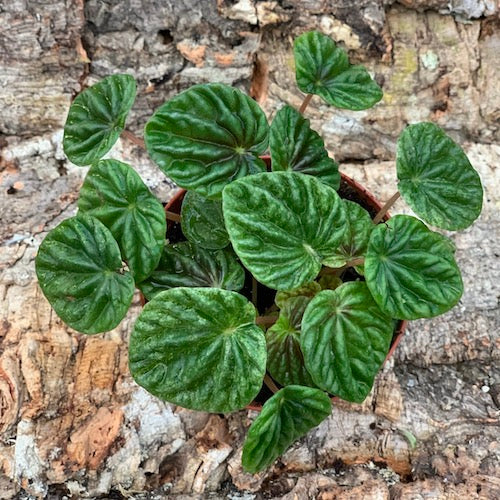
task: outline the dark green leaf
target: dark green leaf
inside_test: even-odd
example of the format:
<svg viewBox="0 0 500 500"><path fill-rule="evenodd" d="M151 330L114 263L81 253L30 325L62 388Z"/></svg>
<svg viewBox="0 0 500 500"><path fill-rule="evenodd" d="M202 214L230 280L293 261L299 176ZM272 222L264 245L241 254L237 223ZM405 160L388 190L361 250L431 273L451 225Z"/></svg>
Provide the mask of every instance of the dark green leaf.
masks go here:
<svg viewBox="0 0 500 500"><path fill-rule="evenodd" d="M353 110L360 110L369 108L381 100L383 94L381 89L363 66L351 65L346 52L335 44L331 38L317 31L312 31L302 35L295 40L294 47L296 70L296 78L298 86L304 92L318 95L329 104L341 108Z"/></svg>
<svg viewBox="0 0 500 500"><path fill-rule="evenodd" d="M347 219L346 231L343 239L339 247L337 247L333 256L324 261L324 265L334 268L342 267L355 258L364 257L367 248L370 235L375 226L372 221L370 214L362 207L356 203L348 200L343 200L346 211ZM361 274L363 273L363 266L356 266L356 270Z"/></svg>
<svg viewBox="0 0 500 500"><path fill-rule="evenodd" d="M371 296L365 282L347 282L335 290L326 290L319 293L307 306L302 322L301 348L304 354L305 364L315 383L319 387L346 400L361 403L371 390L375 376L384 361L389 349L393 333L392 319L382 312Z"/></svg>
<svg viewBox="0 0 500 500"><path fill-rule="evenodd" d="M134 291L134 282L131 274L122 270L122 263L118 245L107 228L96 218L82 214L64 221L48 233L40 246L36 260L36 271L39 283L44 294L60 318L71 327L83 333L92 334L110 330L117 326L125 315L131 303Z"/></svg>
<svg viewBox="0 0 500 500"><path fill-rule="evenodd" d="M223 192L223 209L226 226L235 251L245 266L250 270L257 280L271 288L282 290L290 290L313 280L319 272L323 261L333 255L344 234L346 217L344 207L336 191L312 176L289 172L274 172L261 174L242 179L228 185Z"/></svg>
<svg viewBox="0 0 500 500"><path fill-rule="evenodd" d="M238 90L219 83L196 85L174 97L158 109L146 125L145 132L145 140L148 152L161 169L181 187L194 190L203 196L211 198L217 198L226 184L241 177L266 170L265 163L258 157L267 149L269 128L264 114L256 102Z"/></svg>
<svg viewBox="0 0 500 500"><path fill-rule="evenodd" d="M229 237L225 228L222 210L222 205L220 200L210 200L193 191L188 191L185 196L182 204L181 219L182 231L186 238L196 244L208 249L220 249L226 247L229 243Z"/></svg>
<svg viewBox="0 0 500 500"><path fill-rule="evenodd" d="M269 466L296 440L318 425L331 414L331 402L325 393L317 389L292 385L283 388L264 404L262 411L250 427L243 449L242 462L244 469L252 474Z"/></svg>
<svg viewBox="0 0 500 500"><path fill-rule="evenodd" d="M127 164L114 160L102 160L90 168L80 192L80 197L78 203L79 210L98 218L110 231L119 244L122 254L137 282L141 281L151 274L158 264L165 243L166 227L165 213L161 204L149 190L135 171Z"/></svg>
<svg viewBox="0 0 500 500"><path fill-rule="evenodd" d="M454 259L453 246L447 238L428 229L422 222L411 216L398 215L391 218L387 223L378 225L372 232L365 260L365 275L367 284L374 298L381 308L393 317L400 319L413 319L437 316L451 309L459 300L463 291L461 275Z"/></svg>
<svg viewBox="0 0 500 500"><path fill-rule="evenodd" d="M344 283L343 282L339 277L332 274L326 274L321 276L318 282L322 289L334 290Z"/></svg>
<svg viewBox="0 0 500 500"><path fill-rule="evenodd" d="M462 149L436 125L432 123L419 123L407 127L399 137L397 151L397 173L399 181L398 188L402 196L416 214L432 225L449 230L464 229L470 225L481 213L483 192L479 176L470 163Z"/></svg>
<svg viewBox="0 0 500 500"><path fill-rule="evenodd" d="M275 303L281 310L290 298L299 297L313 298L319 291L321 291L321 287L318 283L313 281L314 282L307 283L295 289L282 291L278 291L275 296Z"/></svg>
<svg viewBox="0 0 500 500"><path fill-rule="evenodd" d="M337 163L329 157L322 139L319 134L310 128L310 122L292 107L285 105L276 115L270 127L270 147L273 171L294 171L315 176L337 190L340 184L340 176Z"/></svg>
<svg viewBox="0 0 500 500"><path fill-rule="evenodd" d="M301 296L297 296L288 299L284 304L281 310L277 322L267 330L266 337L268 356L267 368L273 379L283 386L295 384L307 386L314 386L313 380L305 368L304 361L300 346L300 332L302 317L306 307L313 297Z"/></svg>
<svg viewBox="0 0 500 500"><path fill-rule="evenodd" d="M230 248L216 251L211 251L186 241L177 244L165 246L161 260L158 267L147 280L141 283L139 287L149 301L159 292L176 287L211 287L237 291L243 288L245 277L244 271L237 261L236 255Z"/></svg>
<svg viewBox="0 0 500 500"><path fill-rule="evenodd" d="M124 129L127 116L134 102L136 94L136 86L134 78L129 75L119 74L110 76L85 90L76 97L71 106L64 129L63 147L67 156L74 164L82 166L89 165L99 160L111 149Z"/></svg>
<svg viewBox="0 0 500 500"><path fill-rule="evenodd" d="M145 306L136 323L130 339L129 361L131 373L136 382L157 397L189 409L219 413L241 409L251 402L261 388L266 366L266 351L265 338L261 329L255 325L256 313L254 306L238 293L212 288L174 288L158 294Z"/></svg>

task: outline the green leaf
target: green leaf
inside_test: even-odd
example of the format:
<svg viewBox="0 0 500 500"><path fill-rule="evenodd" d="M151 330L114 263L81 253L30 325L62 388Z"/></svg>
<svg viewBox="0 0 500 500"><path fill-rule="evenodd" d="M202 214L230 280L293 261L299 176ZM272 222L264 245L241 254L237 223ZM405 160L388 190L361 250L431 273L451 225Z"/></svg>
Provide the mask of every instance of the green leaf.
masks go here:
<svg viewBox="0 0 500 500"><path fill-rule="evenodd" d="M310 31L297 38L294 43L294 52L296 68L296 79L299 87L303 92L318 95L329 104L341 108L353 110L360 110L369 108L381 100L383 94L381 89L378 85L370 76L367 70L362 66L350 64L346 52L335 44L331 38L317 31Z"/></svg>
<svg viewBox="0 0 500 500"><path fill-rule="evenodd" d="M145 130L145 143L151 158L159 165L160 169L180 186L187 189L191 189L208 198L219 198L223 188L228 183L238 178L266 170L265 163L258 157L267 149L269 129L265 115L256 102L237 89L218 83L196 85L174 97L159 108L147 123Z"/></svg>
<svg viewBox="0 0 500 500"><path fill-rule="evenodd" d="M296 440L318 425L331 414L331 401L325 393L317 389L292 385L283 388L265 403L261 412L249 429L243 448L242 463L245 470L251 473L255 473L269 466Z"/></svg>
<svg viewBox="0 0 500 500"><path fill-rule="evenodd" d="M313 280L319 272L323 261L333 255L344 234L346 217L344 207L338 194L333 189L312 176L289 172L275 172L260 174L242 179L228 185L223 192L223 211L229 236L237 255L258 281L271 288L282 290L290 290Z"/></svg>
<svg viewBox="0 0 500 500"><path fill-rule="evenodd" d="M323 290L308 305L302 321L301 345L306 367L317 386L348 401L360 403L364 400L372 388L375 375L382 365L389 350L393 334L392 319L382 312L371 296L365 282L347 282L335 290Z"/></svg>
<svg viewBox="0 0 500 500"><path fill-rule="evenodd" d="M266 337L268 355L267 368L273 379L283 386L295 384L307 386L314 386L313 380L305 368L303 355L300 346L300 332L302 317L306 308L312 297L302 296L296 296L287 300L281 309L279 317L276 323L267 330Z"/></svg>
<svg viewBox="0 0 500 500"><path fill-rule="evenodd" d="M124 317L131 303L134 291L134 282L131 274L122 270L122 263L118 245L107 228L96 218L83 214L65 220L48 233L40 246L35 263L38 280L44 294L58 315L67 325L82 333L93 334L110 330L117 326Z"/></svg>
<svg viewBox="0 0 500 500"><path fill-rule="evenodd" d="M365 260L365 276L367 284L374 298L381 308L394 318L405 319L427 318L439 315L451 309L459 300L463 292L463 286L460 271L454 259L453 245L447 238L428 229L422 222L411 216L397 215L384 224L378 225L372 232Z"/></svg>
<svg viewBox="0 0 500 500"><path fill-rule="evenodd" d="M189 409L218 413L228 412L243 408L253 400L261 388L266 366L266 351L265 338L261 329L255 325L256 309L245 297L234 292L212 288L175 288L160 293L146 304L135 325L130 340L129 361L131 374L137 383L159 398Z"/></svg>
<svg viewBox="0 0 500 500"><path fill-rule="evenodd" d="M100 159L111 149L124 129L127 116L134 102L136 94L136 86L134 78L129 75L119 74L110 76L81 92L75 99L71 105L64 129L63 148L70 161L77 165L83 166L92 164Z"/></svg>
<svg viewBox="0 0 500 500"><path fill-rule="evenodd" d="M210 249L220 249L226 247L229 243L229 237L225 227L222 209L222 204L220 200L210 200L193 191L188 191L185 196L183 201L181 213L181 221L182 231L188 240L205 248Z"/></svg>
<svg viewBox="0 0 500 500"><path fill-rule="evenodd" d="M355 258L364 257L368 244L371 233L375 226L372 221L370 214L365 209L355 202L343 200L346 211L347 218L346 231L342 240L341 244L337 247L333 256L324 261L324 265L333 268L338 268L343 266ZM363 266L356 266L356 270L362 274L363 272Z"/></svg>
<svg viewBox="0 0 500 500"><path fill-rule="evenodd" d="M334 290L343 284L343 282L339 277L332 274L326 274L321 276L318 282L321 287L322 290L328 289L329 290Z"/></svg>
<svg viewBox="0 0 500 500"><path fill-rule="evenodd" d="M314 282L307 283L297 288L290 290L278 291L275 296L275 302L278 307L282 309L287 301L292 298L299 297L311 298L315 296L320 290L321 292L321 287L318 283L313 281Z"/></svg>
<svg viewBox="0 0 500 500"><path fill-rule="evenodd" d="M80 197L78 203L79 210L97 218L109 229L119 245L123 258L127 263L137 283L151 274L158 264L165 243L166 227L165 213L161 204L149 190L135 171L127 164L114 160L102 160L90 168L80 192Z"/></svg>
<svg viewBox="0 0 500 500"><path fill-rule="evenodd" d="M338 191L340 183L340 176L337 163L329 157L322 139L319 134L310 128L310 122L292 107L285 105L277 113L270 127L270 146L272 171L293 171L315 176Z"/></svg>
<svg viewBox="0 0 500 500"><path fill-rule="evenodd" d="M152 274L148 279L138 285L147 299L151 300L158 292L177 287L211 287L237 291L241 290L244 286L245 274L243 269L239 264L233 251L230 248L216 251L211 251L186 241L177 244L165 246L158 268Z"/></svg>
<svg viewBox="0 0 500 500"><path fill-rule="evenodd" d="M482 206L483 192L479 176L460 147L436 125L432 123L418 123L407 127L398 140L396 165L399 182L398 189L404 199L417 214L430 224L444 229L453 230L463 229L471 225L481 212Z"/></svg>

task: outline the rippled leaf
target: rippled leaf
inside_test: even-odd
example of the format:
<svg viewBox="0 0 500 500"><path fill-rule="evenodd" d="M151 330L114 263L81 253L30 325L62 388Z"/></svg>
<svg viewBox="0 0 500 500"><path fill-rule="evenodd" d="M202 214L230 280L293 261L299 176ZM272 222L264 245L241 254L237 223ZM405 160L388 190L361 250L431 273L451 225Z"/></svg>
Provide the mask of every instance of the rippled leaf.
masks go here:
<svg viewBox="0 0 500 500"><path fill-rule="evenodd" d="M370 235L375 226L372 221L370 214L365 209L355 202L343 200L346 211L347 218L346 229L341 244L337 247L333 256L328 258L324 263L327 266L334 268L342 267L355 258L364 257L367 248ZM355 268L361 275L363 272L363 266L356 266Z"/></svg>
<svg viewBox="0 0 500 500"><path fill-rule="evenodd" d="M210 200L193 191L188 191L185 196L182 204L181 219L182 231L186 238L196 244L208 249L220 249L226 247L229 243L229 237L226 230L222 210L222 205L220 200Z"/></svg>
<svg viewBox="0 0 500 500"><path fill-rule="evenodd" d="M479 176L470 163L462 149L436 125L432 123L419 123L406 127L398 141L396 166L399 181L398 188L402 196L416 214L432 225L449 230L463 229L471 225L481 212L483 192Z"/></svg>
<svg viewBox="0 0 500 500"><path fill-rule="evenodd" d="M381 311L373 299L365 283L361 282L347 282L335 290L323 290L309 303L302 321L301 347L304 354L306 368L317 386L343 399L354 402L362 402L370 392L376 374L382 365L388 352L393 334L393 326L391 317Z"/></svg>
<svg viewBox="0 0 500 500"><path fill-rule="evenodd" d="M118 74L106 78L86 89L77 96L71 105L64 129L63 148L70 161L77 165L83 166L92 164L100 159L111 149L124 129L127 116L134 102L136 94L136 86L134 78L130 75Z"/></svg>
<svg viewBox="0 0 500 500"><path fill-rule="evenodd" d="M266 337L268 356L267 368L273 379L283 386L296 384L307 386L314 386L313 380L305 368L302 352L300 347L301 321L305 310L312 297L302 296L297 296L288 299L283 305L276 323L267 330Z"/></svg>
<svg viewBox="0 0 500 500"><path fill-rule="evenodd" d="M303 92L318 95L329 104L341 108L353 110L360 110L369 108L381 100L383 94L381 89L363 66L350 64L346 52L335 44L331 38L317 31L310 31L295 39L294 50L296 69L296 79L299 87Z"/></svg>
<svg viewBox="0 0 500 500"><path fill-rule="evenodd" d="M313 280L321 268L322 262L332 256L343 236L345 229L345 210L340 198L335 190L311 176L290 172L271 172L248 177L229 184L225 189L223 195L223 212L231 242L242 263L250 270L257 280L269 287L280 290L290 290Z"/></svg>
<svg viewBox="0 0 500 500"><path fill-rule="evenodd" d="M320 290L321 292L321 287L318 283L313 281L314 282L307 283L295 289L289 290L278 291L275 296L275 302L277 306L281 309L289 299L297 297L302 297L311 298L315 296Z"/></svg>
<svg viewBox="0 0 500 500"><path fill-rule="evenodd" d="M331 402L325 393L317 389L292 385L283 388L265 403L261 412L249 429L243 448L242 463L245 470L251 473L255 473L269 466L296 440L318 425L331 414Z"/></svg>
<svg viewBox="0 0 500 500"><path fill-rule="evenodd" d="M79 215L65 220L47 234L40 247L35 261L37 276L41 289L59 317L69 326L82 333L93 334L110 330L117 326L124 317L131 303L134 290L134 282L131 274L122 270L122 262L118 245L107 228L96 218L86 215Z"/></svg>
<svg viewBox="0 0 500 500"><path fill-rule="evenodd" d="M165 174L182 187L196 191L203 196L211 198L218 198L226 184L238 178L266 170L265 163L258 157L267 149L269 129L265 115L256 102L237 89L218 83L212 83L194 86L171 99L159 108L147 123L145 130L145 143L151 157Z"/></svg>
<svg viewBox="0 0 500 500"><path fill-rule="evenodd" d="M241 290L244 286L245 274L243 268L239 265L235 253L230 249L211 251L203 248L196 244L185 241L175 244L165 246L160 262L157 268L148 279L138 285L149 301L159 292L176 287L211 287L237 291Z"/></svg>
<svg viewBox="0 0 500 500"><path fill-rule="evenodd" d="M332 274L326 274L322 276L321 276L318 282L321 287L321 289L326 290L324 289L334 290L344 283L343 282L339 277Z"/></svg>
<svg viewBox="0 0 500 500"><path fill-rule="evenodd" d="M261 388L266 366L266 346L263 331L255 324L256 309L245 297L234 292L212 288L174 288L158 294L146 305L138 318L131 335L129 353L130 371L136 382L158 398L189 409L218 413L228 412L243 408L252 401Z"/></svg>
<svg viewBox="0 0 500 500"><path fill-rule="evenodd" d="M381 308L394 318L405 319L427 318L439 315L451 309L459 300L463 291L461 275L454 258L453 244L447 238L428 229L422 222L411 216L397 215L384 224L378 225L372 232L365 260L365 275L367 284L374 298Z"/></svg>
<svg viewBox="0 0 500 500"><path fill-rule="evenodd" d="M109 229L119 245L124 259L127 263L137 283L151 274L158 264L165 243L166 227L165 213L161 204L143 182L138 174L127 164L114 160L102 160L90 168L80 192L80 197L78 203L79 210L97 218Z"/></svg>
<svg viewBox="0 0 500 500"><path fill-rule="evenodd" d="M340 184L340 176L337 163L329 157L322 139L319 134L310 128L310 122L292 107L285 105L276 115L270 127L270 148L273 171L293 171L314 176L337 190Z"/></svg>

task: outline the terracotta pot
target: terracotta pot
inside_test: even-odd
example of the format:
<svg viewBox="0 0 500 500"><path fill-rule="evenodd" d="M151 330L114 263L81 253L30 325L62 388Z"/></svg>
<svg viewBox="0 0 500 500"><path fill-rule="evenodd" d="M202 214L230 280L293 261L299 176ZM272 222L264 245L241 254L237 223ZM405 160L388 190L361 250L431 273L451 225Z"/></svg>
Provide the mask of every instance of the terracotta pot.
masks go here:
<svg viewBox="0 0 500 500"><path fill-rule="evenodd" d="M351 191L355 193L356 201L371 213L372 217L382 208L382 204L365 188L360 184L341 172L341 185L339 192L342 196L342 191ZM406 320L399 320L394 331L393 338L391 342L391 346L384 363L391 357L402 339L408 323ZM180 214L181 210L182 202L186 192L184 189L179 189L165 207L165 210ZM258 411L262 410L262 404L256 402L247 405L247 409ZM270 156L263 156L262 158L270 169ZM170 228L177 222L167 220L167 227ZM383 221L387 221L390 217L389 212L384 216ZM332 397L332 402L340 399L336 397Z"/></svg>

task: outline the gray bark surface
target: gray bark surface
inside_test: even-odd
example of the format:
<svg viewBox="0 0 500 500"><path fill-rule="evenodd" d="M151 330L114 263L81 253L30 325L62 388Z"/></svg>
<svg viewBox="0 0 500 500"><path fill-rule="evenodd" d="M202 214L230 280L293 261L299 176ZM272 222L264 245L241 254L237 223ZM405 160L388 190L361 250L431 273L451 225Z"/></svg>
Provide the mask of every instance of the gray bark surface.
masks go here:
<svg viewBox="0 0 500 500"><path fill-rule="evenodd" d="M0 498L50 497L157 498L418 499L500 499L500 328L499 313L500 157L500 21L498 8L492 0L336 0L171 0L157 1L125 0L0 0ZM240 462L243 437L256 413L244 410L224 417L185 410L159 401L135 385L127 369L127 338L140 306L137 298L129 315L115 331L89 338L71 331L56 317L37 286L33 260L45 233L76 211L78 191L87 170L68 163L61 148L62 130L70 102L79 91L110 73L127 72L138 79L138 97L127 126L141 137L144 123L158 105L196 82L221 81L248 91L263 107L270 119L284 102L299 107L303 96L294 83L292 39L308 29L320 29L346 47L354 60L367 66L383 87L385 97L374 109L360 112L330 109L315 96L306 113L343 170L385 201L396 189L394 154L397 136L409 121L435 121L464 146L485 187L484 212L472 228L453 234L466 291L459 304L446 315L430 320L412 322L396 353L378 377L373 391L362 405L337 403L330 418L298 442L266 472L253 476L243 473ZM137 146L120 139L111 156L131 163L162 202L168 200L176 189ZM411 213L400 200L393 213Z"/></svg>

